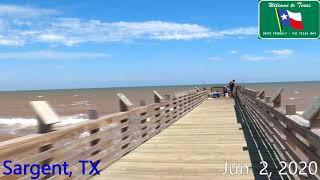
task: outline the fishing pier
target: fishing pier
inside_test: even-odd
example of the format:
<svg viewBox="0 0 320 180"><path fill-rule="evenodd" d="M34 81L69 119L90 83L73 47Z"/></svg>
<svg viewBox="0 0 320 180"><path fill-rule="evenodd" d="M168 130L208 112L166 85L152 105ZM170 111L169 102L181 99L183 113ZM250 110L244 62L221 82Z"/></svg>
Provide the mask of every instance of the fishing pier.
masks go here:
<svg viewBox="0 0 320 180"><path fill-rule="evenodd" d="M120 112L104 116L100 116L97 111L92 109L88 111L89 120L80 123L62 127L55 126L61 120L47 102L41 101L30 102L38 119L39 133L0 142L0 161L11 159L15 164L38 163L42 165L67 162L72 175L64 176L57 174L41 175L37 178L48 179L81 179L140 180L144 179L149 180L189 180L244 179L319 179L320 147L320 98L316 99L302 114L297 114L294 104L285 105L281 103L282 88L274 97L267 97L264 90L254 90L243 87L237 87L235 98L222 97L218 98L211 98L209 88L198 88L169 95L161 95L154 90L154 103L146 105L143 101L136 108L124 94L118 94ZM0 174L0 179L31 179L32 174L17 176ZM91 172L90 163L82 164L78 162L84 160L89 161L97 164L100 175Z"/></svg>

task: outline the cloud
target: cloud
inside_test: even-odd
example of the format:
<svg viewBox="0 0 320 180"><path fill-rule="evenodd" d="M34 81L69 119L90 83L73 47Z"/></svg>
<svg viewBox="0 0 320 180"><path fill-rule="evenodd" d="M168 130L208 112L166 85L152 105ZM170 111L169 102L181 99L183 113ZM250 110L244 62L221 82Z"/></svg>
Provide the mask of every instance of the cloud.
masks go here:
<svg viewBox="0 0 320 180"><path fill-rule="evenodd" d="M255 55L245 54L246 55L242 55L241 58L242 60L251 61L256 61L271 60L272 58L273 57L263 56L259 56Z"/></svg>
<svg viewBox="0 0 320 180"><path fill-rule="evenodd" d="M279 56L286 56L291 55L295 52L293 50L289 49L282 49L280 50L272 50L268 52L270 52L274 55Z"/></svg>
<svg viewBox="0 0 320 180"><path fill-rule="evenodd" d="M19 46L23 45L23 42L18 39L12 39L4 37L0 35L0 45L9 46Z"/></svg>
<svg viewBox="0 0 320 180"><path fill-rule="evenodd" d="M155 40L186 40L207 38L210 36L210 32L207 28L194 24L182 24L171 22L156 21L134 22L104 22L97 20L81 21L83 20L72 18L60 18L50 24L49 28L44 31L39 31L39 33L34 35L36 40L42 42L52 42L61 43L65 45L72 45L91 42L97 43L116 42L126 42L138 39Z"/></svg>
<svg viewBox="0 0 320 180"><path fill-rule="evenodd" d="M210 30L207 28L196 24L180 23L169 22L157 21L147 21L145 22L124 22L108 23L110 24L104 23L104 25L109 25L109 29L114 29L114 32L119 32L123 31L129 33L131 37L148 37L152 39L169 40L180 40L199 39L206 38L210 37Z"/></svg>
<svg viewBox="0 0 320 180"><path fill-rule="evenodd" d="M219 30L214 30L208 27L192 23L182 23L163 21L153 21L131 22L119 21L121 22L108 22L97 20L85 20L77 18L70 18L57 16L58 12L56 10L35 8L11 5L0 5L0 25L2 25L0 29L0 35L2 35L2 40L0 40L0 45L21 45L35 43L59 44L67 46L71 46L84 43L99 43L122 42L128 42L138 40L159 40L163 41L176 40L218 39L256 35L257 31L257 27L244 27Z"/></svg>
<svg viewBox="0 0 320 180"><path fill-rule="evenodd" d="M0 52L0 60L77 60L90 59L88 60L97 59L102 59L102 60L110 57L110 55L105 53L91 52L69 52L59 51L47 50L45 51L37 51L17 52Z"/></svg>
<svg viewBox="0 0 320 180"><path fill-rule="evenodd" d="M212 56L214 57L209 57L208 60L215 61L220 61L224 60L224 58L219 56Z"/></svg>
<svg viewBox="0 0 320 180"><path fill-rule="evenodd" d="M277 50L265 51L265 53L270 53L274 56L266 55L254 55L246 54L241 56L241 59L248 61L256 61L273 60L279 60L288 59L288 57L294 53L294 51L290 49L280 49L282 50Z"/></svg>
<svg viewBox="0 0 320 180"><path fill-rule="evenodd" d="M258 28L256 27L241 27L237 28L230 29L219 31L219 35L220 34L224 36L239 36L241 37L245 35L257 35L258 31Z"/></svg>
<svg viewBox="0 0 320 180"><path fill-rule="evenodd" d="M22 18L31 17L48 15L58 14L58 11L52 9L34 8L25 6L9 5L4 4L0 4L0 18L1 16L14 17L24 17Z"/></svg>
<svg viewBox="0 0 320 180"><path fill-rule="evenodd" d="M237 54L239 52L235 50L231 50L230 53L233 54Z"/></svg>

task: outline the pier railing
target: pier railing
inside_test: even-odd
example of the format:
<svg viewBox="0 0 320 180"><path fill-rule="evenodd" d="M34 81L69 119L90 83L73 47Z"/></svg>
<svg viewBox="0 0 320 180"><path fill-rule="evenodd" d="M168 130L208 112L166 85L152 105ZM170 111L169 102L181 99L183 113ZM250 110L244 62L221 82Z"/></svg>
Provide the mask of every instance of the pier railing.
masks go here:
<svg viewBox="0 0 320 180"><path fill-rule="evenodd" d="M284 89L280 89L274 97L267 97L264 90L258 91L242 87L237 87L237 98L242 109L246 111L257 126L264 132L265 138L269 139L275 150L279 156L280 160L287 162L286 168L295 179L319 179L320 148L320 97L316 98L314 103L307 108L302 115L297 115L295 105L291 104L285 105L281 105L281 94Z"/></svg>
<svg viewBox="0 0 320 180"><path fill-rule="evenodd" d="M81 172L81 164L78 160L86 160L94 162L101 161L98 169L103 169L121 157L158 133L169 126L196 107L202 102L208 98L209 90L196 88L195 90L186 91L163 97L154 90L154 103L147 105L141 101L141 106L133 108L133 104L122 94L118 94L121 112L99 117L95 110L89 110L88 115L90 120L65 127L56 128L55 124L59 122L59 118L46 102L41 101L31 103L36 112L39 122L39 134L33 134L2 142L0 142L0 161L11 160L15 163L24 164L36 163L43 164L51 164L68 162L69 166L69 170L73 172L72 179L84 179L88 176L90 169L90 164L87 164L86 172L87 176L83 176ZM68 176L60 176L52 174L48 176L42 174L39 178L58 179L68 179ZM12 177L12 179L30 179L30 174L22 177ZM4 176L2 173L0 179Z"/></svg>

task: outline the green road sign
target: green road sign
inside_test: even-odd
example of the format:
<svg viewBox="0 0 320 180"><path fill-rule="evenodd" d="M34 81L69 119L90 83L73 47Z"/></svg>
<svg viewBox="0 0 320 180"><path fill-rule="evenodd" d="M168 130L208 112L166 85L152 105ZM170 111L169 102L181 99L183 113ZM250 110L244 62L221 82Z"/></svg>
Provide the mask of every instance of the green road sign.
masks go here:
<svg viewBox="0 0 320 180"><path fill-rule="evenodd" d="M259 38L264 39L319 39L320 35L319 33L320 25L319 21L320 11L320 0L304 0L300 1L294 0L282 0L278 1L270 0L261 0L259 3Z"/></svg>

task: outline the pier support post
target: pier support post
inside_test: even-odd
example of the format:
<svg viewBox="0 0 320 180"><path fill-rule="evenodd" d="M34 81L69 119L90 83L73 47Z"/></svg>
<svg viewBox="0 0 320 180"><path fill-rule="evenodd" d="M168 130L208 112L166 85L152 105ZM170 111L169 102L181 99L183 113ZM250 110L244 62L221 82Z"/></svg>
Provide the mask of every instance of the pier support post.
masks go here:
<svg viewBox="0 0 320 180"><path fill-rule="evenodd" d="M94 120L98 119L98 115L97 111L92 109L93 110L88 110L88 116L89 120ZM99 143L100 139L95 139L90 142L90 146L94 146ZM90 133L91 135L99 132L99 128L95 129L94 129L90 131ZM93 156L99 153L101 151L99 150L95 151L90 155Z"/></svg>
<svg viewBox="0 0 320 180"><path fill-rule="evenodd" d="M38 123L38 133L44 134L47 133L54 131L53 126L53 124L60 122L58 115L56 114L49 104L45 101L31 101L30 104L34 111L37 117ZM43 152L48 150L52 148L53 147L52 143L47 145L42 146L39 148L39 152ZM41 164L47 164L53 160L50 158L47 159L41 162Z"/></svg>
<svg viewBox="0 0 320 180"><path fill-rule="evenodd" d="M284 89L282 88L280 89L279 89L273 99L272 100L274 109L275 108L277 108L281 106L281 93L282 93Z"/></svg>

